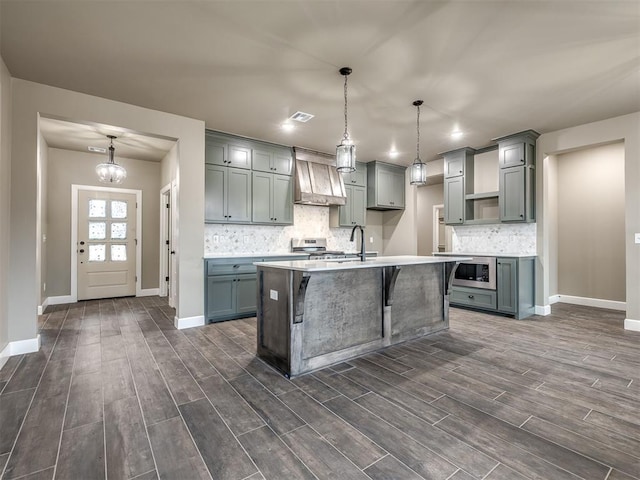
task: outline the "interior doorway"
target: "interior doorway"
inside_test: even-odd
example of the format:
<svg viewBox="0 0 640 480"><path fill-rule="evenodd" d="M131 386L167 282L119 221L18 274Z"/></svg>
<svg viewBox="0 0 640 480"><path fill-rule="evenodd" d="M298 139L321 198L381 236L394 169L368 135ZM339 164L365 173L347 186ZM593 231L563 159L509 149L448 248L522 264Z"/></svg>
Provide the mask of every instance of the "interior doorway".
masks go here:
<svg viewBox="0 0 640 480"><path fill-rule="evenodd" d="M136 190L78 185L72 185L72 239L71 243L72 275L72 295L76 297L73 301L137 295L141 288L141 229L142 191Z"/></svg>
<svg viewBox="0 0 640 480"><path fill-rule="evenodd" d="M444 223L444 205L433 205L433 235L432 252L452 252L452 228Z"/></svg>
<svg viewBox="0 0 640 480"><path fill-rule="evenodd" d="M176 288L177 268L175 251L174 247L175 243L175 221L173 217L175 210L175 184L169 184L161 189L160 196L160 206L161 210L160 227L160 261L159 296L168 296L168 302L170 306L175 307L176 295Z"/></svg>

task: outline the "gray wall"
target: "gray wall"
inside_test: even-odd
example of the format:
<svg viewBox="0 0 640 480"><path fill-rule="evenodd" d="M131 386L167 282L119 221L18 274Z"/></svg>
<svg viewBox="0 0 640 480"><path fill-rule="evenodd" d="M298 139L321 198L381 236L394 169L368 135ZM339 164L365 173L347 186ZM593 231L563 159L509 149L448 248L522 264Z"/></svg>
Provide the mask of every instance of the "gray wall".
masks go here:
<svg viewBox="0 0 640 480"><path fill-rule="evenodd" d="M8 298L9 272L10 238L10 210L11 188L11 78L6 66L0 56L0 353L5 348L9 341Z"/></svg>
<svg viewBox="0 0 640 480"><path fill-rule="evenodd" d="M104 155L49 148L48 162L48 196L47 200L49 220L47 242L47 296L57 296L70 295L71 261L70 255L71 235L71 185L105 186L96 179L95 166L105 160ZM143 289L158 288L159 272L159 241L160 163L118 157L116 149L116 161L127 169L127 178L118 188L142 190L142 281L141 285Z"/></svg>
<svg viewBox="0 0 640 480"><path fill-rule="evenodd" d="M204 122L66 90L12 78L12 88L11 207L11 246L9 272L11 280L8 293L9 323L9 341L35 339L37 330L38 282L39 266L36 259L38 249L37 230L42 219L38 217L37 156L38 114L57 116L74 121L85 121L121 127L139 132L167 136L179 140L179 160L176 173L179 237L175 246L178 265L178 290L177 314L178 318L202 317L204 286L202 281L204 234Z"/></svg>
<svg viewBox="0 0 640 480"><path fill-rule="evenodd" d="M417 188L417 226L418 246L417 255L423 255L430 256L434 250L433 247L433 206L443 204L444 198L444 184L441 183Z"/></svg>
<svg viewBox="0 0 640 480"><path fill-rule="evenodd" d="M37 226L37 246L36 261L40 268L37 272L37 283L40 287L40 301L39 305L42 305L47 295L46 291L47 271L47 244L46 246L48 232L47 228L48 224L47 213L47 199L48 185L47 178L48 156L48 146L41 132L38 133L37 166L37 183L38 195L37 216L42 219Z"/></svg>
<svg viewBox="0 0 640 480"><path fill-rule="evenodd" d="M625 302L625 251L624 238L625 224L624 143L608 145L557 155L558 217L558 294L565 295Z"/></svg>

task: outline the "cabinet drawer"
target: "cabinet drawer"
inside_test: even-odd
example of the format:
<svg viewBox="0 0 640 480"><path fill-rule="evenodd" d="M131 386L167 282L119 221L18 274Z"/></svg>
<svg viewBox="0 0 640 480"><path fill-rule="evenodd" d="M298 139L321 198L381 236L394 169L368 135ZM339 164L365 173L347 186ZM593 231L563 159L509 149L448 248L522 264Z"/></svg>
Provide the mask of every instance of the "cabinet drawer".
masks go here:
<svg viewBox="0 0 640 480"><path fill-rule="evenodd" d="M497 307L496 291L460 287L452 287L450 297L450 304L458 304L471 306L475 307L495 310Z"/></svg>
<svg viewBox="0 0 640 480"><path fill-rule="evenodd" d="M218 264L208 263L207 271L207 275L225 275L232 274L255 273L258 269L251 263Z"/></svg>

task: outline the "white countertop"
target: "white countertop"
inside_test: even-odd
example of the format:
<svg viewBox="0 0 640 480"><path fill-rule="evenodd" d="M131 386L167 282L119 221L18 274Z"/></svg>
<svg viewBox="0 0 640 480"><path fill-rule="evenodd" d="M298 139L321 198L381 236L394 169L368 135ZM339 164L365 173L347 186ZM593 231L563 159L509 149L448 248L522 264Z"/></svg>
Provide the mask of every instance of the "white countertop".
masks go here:
<svg viewBox="0 0 640 480"><path fill-rule="evenodd" d="M207 254L202 257L205 259L230 258L237 258L274 257L293 256L291 257L302 256L308 256L309 253L298 252L294 253L290 252L275 253L271 252L272 253L223 253ZM344 252L345 254L352 255L358 255L360 252ZM377 254L377 251L367 251L366 254L368 255Z"/></svg>
<svg viewBox="0 0 640 480"><path fill-rule="evenodd" d="M443 263L469 260L470 257L461 256L442 258L431 256L382 256L369 258L364 263L358 259L324 260L326 261L314 260L282 261L274 262L255 262L254 265L281 269L311 272L343 270L367 268L377 268L390 266L409 265Z"/></svg>
<svg viewBox="0 0 640 480"><path fill-rule="evenodd" d="M456 252L433 252L433 255L438 256L457 256L480 257L491 257L514 258L532 258L537 256L534 254L529 254L507 253L478 253Z"/></svg>

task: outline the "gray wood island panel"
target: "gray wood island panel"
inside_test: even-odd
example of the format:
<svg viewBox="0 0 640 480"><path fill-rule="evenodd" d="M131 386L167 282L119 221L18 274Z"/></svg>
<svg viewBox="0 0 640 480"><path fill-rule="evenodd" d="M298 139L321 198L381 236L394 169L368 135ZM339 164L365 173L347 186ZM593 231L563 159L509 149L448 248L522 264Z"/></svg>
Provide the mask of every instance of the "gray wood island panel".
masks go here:
<svg viewBox="0 0 640 480"><path fill-rule="evenodd" d="M449 258L399 256L395 257L379 257L367 260L325 261L258 262L257 352L259 356L289 376L295 376L352 358L387 346L448 328L448 304L449 278L457 263L465 258Z"/></svg>

